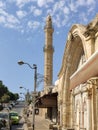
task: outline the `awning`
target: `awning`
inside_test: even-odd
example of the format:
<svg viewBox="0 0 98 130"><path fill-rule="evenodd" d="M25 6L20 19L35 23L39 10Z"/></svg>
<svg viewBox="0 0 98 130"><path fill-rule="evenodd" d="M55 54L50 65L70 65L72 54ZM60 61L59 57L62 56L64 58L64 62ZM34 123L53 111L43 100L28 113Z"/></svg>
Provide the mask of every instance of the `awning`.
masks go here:
<svg viewBox="0 0 98 130"><path fill-rule="evenodd" d="M97 51L82 65L70 78L70 90L71 90L77 86L86 82L87 82L87 80L93 77L97 77L98 75L98 51Z"/></svg>
<svg viewBox="0 0 98 130"><path fill-rule="evenodd" d="M51 93L47 94L43 95L45 96L39 97L39 98L37 102L36 101L36 106L39 108L44 108L53 107L57 107L57 97L58 93Z"/></svg>

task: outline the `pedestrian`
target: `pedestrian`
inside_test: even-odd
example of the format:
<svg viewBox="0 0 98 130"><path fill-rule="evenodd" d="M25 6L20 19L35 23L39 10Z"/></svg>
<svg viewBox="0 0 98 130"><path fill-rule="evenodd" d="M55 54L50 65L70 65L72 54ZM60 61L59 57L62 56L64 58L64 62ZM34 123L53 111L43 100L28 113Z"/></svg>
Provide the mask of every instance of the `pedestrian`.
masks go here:
<svg viewBox="0 0 98 130"><path fill-rule="evenodd" d="M29 111L27 111L27 117L29 117Z"/></svg>

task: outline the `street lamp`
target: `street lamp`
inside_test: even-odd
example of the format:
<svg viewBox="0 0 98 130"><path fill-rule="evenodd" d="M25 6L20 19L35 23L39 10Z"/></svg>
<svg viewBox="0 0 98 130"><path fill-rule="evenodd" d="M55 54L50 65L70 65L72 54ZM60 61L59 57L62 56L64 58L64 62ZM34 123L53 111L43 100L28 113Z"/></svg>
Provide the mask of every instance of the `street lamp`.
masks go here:
<svg viewBox="0 0 98 130"><path fill-rule="evenodd" d="M35 129L35 98L36 94L37 80L37 65L35 64L33 64L33 67L28 63L21 61L19 61L18 64L21 65L26 64L32 69L34 69L34 95L33 99L34 97L33 102L34 100L33 105L33 130Z"/></svg>
<svg viewBox="0 0 98 130"><path fill-rule="evenodd" d="M30 99L29 89L26 88L22 86L18 87L21 89L24 89L26 92L25 96L25 100L27 104L29 103Z"/></svg>
<svg viewBox="0 0 98 130"><path fill-rule="evenodd" d="M24 87L21 86L18 88L22 89L22 88L26 90L28 92L30 90Z"/></svg>

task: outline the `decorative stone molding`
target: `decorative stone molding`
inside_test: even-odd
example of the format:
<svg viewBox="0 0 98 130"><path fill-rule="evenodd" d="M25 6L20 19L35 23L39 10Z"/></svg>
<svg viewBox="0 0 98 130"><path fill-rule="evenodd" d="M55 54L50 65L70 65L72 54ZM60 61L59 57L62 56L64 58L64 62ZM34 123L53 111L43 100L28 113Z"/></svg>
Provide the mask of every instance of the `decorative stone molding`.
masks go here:
<svg viewBox="0 0 98 130"><path fill-rule="evenodd" d="M72 33L70 32L69 31L68 37L68 41L73 41L74 39L74 37Z"/></svg>
<svg viewBox="0 0 98 130"><path fill-rule="evenodd" d="M83 35L86 37L84 38L88 38L89 36L89 39L94 38L96 33L97 32L93 29L89 29L86 31L85 32Z"/></svg>
<svg viewBox="0 0 98 130"><path fill-rule="evenodd" d="M98 37L98 31L95 35L95 37Z"/></svg>
<svg viewBox="0 0 98 130"><path fill-rule="evenodd" d="M86 30L83 35L85 36L85 38L89 37L90 38L94 38L96 34L98 31L98 13L95 18L92 22L87 25Z"/></svg>
<svg viewBox="0 0 98 130"><path fill-rule="evenodd" d="M88 98L90 99L92 95L92 89L89 89L88 92Z"/></svg>

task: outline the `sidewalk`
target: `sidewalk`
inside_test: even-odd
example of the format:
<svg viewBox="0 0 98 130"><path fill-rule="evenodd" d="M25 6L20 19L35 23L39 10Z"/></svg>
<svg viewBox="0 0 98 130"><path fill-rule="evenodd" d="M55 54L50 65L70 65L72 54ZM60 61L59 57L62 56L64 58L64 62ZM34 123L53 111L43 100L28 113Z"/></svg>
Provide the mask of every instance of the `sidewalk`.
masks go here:
<svg viewBox="0 0 98 130"><path fill-rule="evenodd" d="M49 126L50 122L48 119L44 119L44 118L38 115L36 115L35 118L35 130L49 130ZM25 121L24 126L24 130L32 130L32 117L33 119L32 115L33 114L29 115L29 117L27 117L30 122L29 125L30 125L29 128L26 122Z"/></svg>

